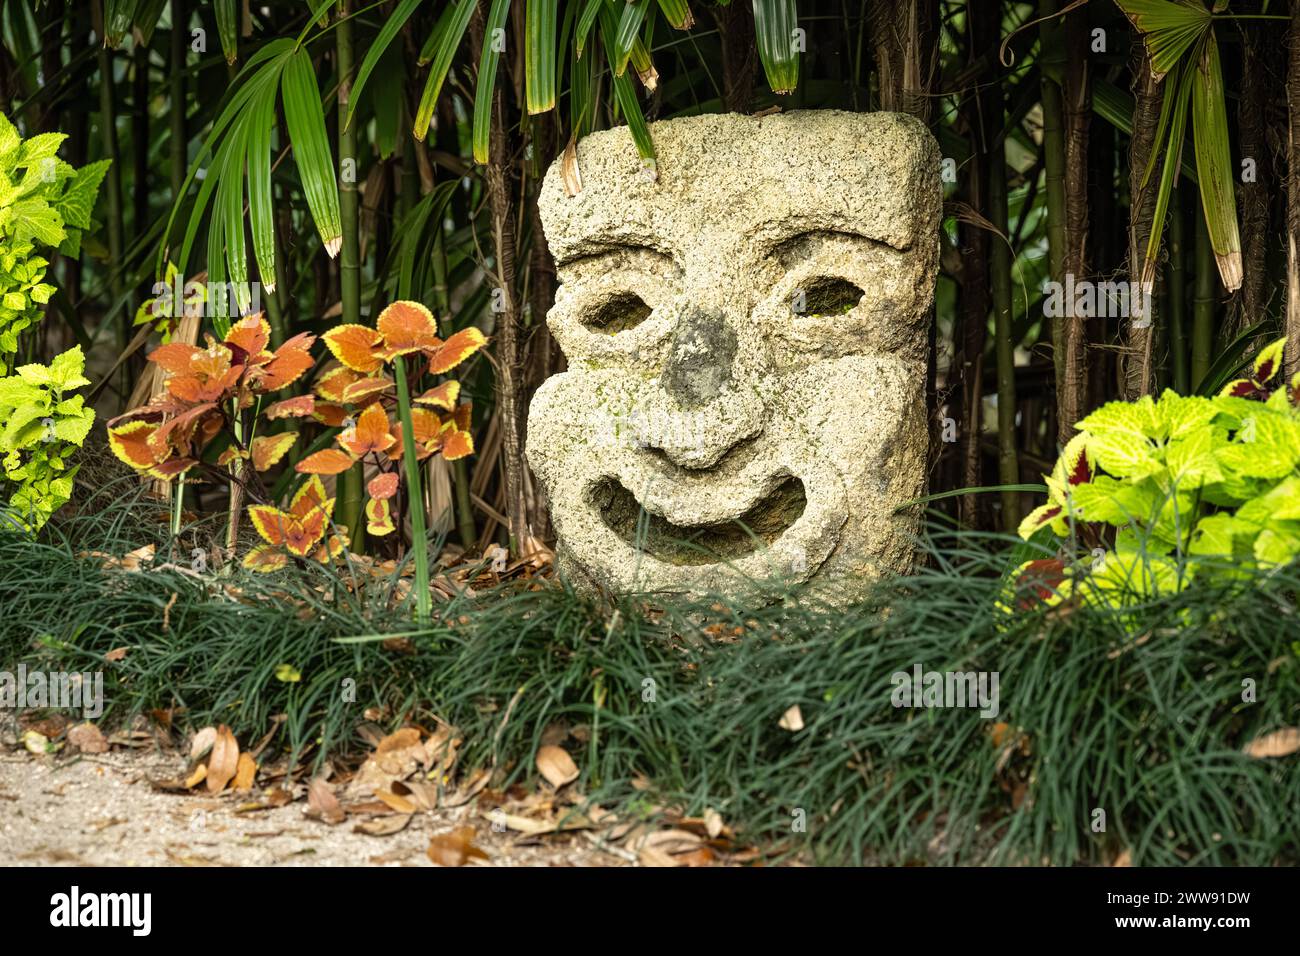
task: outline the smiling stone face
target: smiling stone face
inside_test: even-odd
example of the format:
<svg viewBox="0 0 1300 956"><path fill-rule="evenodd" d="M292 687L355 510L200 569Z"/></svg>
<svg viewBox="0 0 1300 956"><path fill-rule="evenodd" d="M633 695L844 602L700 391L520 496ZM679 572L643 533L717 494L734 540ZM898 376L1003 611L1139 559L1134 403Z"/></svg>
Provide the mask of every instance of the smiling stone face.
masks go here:
<svg viewBox="0 0 1300 956"><path fill-rule="evenodd" d="M894 515L895 507L924 493L927 442L924 402L925 314L933 295L941 198L938 148L921 123L899 114L817 111L772 116L712 115L659 122L650 127L658 155L658 180L647 177L625 129L592 134L577 146L583 191L567 197L557 163L547 174L540 202L543 226L562 281L548 322L570 367L542 384L529 409L527 456L550 498L562 567L617 591L724 592L739 576L828 582L847 600L882 572L906 570L912 560L916 513Z"/></svg>

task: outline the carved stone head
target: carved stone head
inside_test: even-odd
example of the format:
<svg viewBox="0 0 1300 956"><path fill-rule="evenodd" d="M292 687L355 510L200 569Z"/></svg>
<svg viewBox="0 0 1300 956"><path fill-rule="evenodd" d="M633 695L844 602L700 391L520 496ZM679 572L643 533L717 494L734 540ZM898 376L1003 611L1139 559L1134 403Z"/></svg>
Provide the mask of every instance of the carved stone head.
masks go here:
<svg viewBox="0 0 1300 956"><path fill-rule="evenodd" d="M546 380L531 402L526 455L550 498L562 568L615 590L698 593L734 589L737 576L826 581L846 600L882 572L906 570L913 555L916 511L895 515L897 506L924 493L927 442L924 397L927 309L933 296L941 199L937 145L921 123L900 114L818 111L769 116L709 115L652 123L658 178L646 174L625 128L595 133L577 145L582 190L567 196L558 162L547 174L540 201L542 223L562 281L547 322L568 359L568 371Z"/></svg>

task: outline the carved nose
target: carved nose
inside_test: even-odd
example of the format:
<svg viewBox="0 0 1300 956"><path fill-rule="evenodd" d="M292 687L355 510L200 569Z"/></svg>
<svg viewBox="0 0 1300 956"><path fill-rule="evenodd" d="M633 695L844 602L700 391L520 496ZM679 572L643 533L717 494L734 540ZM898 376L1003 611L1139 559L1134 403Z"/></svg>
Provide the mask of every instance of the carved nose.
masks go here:
<svg viewBox="0 0 1300 956"><path fill-rule="evenodd" d="M661 376L661 385L665 392L680 405L686 408L698 408L714 400L730 382L737 345L736 335L720 314L691 309L680 317L671 340L668 354Z"/></svg>
<svg viewBox="0 0 1300 956"><path fill-rule="evenodd" d="M661 394L667 398L667 406L650 416L639 437L643 446L656 450L674 465L689 469L708 469L739 444L758 435L762 428L762 404L750 390L730 388L737 351L737 336L721 315L694 309L682 314L674 331L660 378Z"/></svg>

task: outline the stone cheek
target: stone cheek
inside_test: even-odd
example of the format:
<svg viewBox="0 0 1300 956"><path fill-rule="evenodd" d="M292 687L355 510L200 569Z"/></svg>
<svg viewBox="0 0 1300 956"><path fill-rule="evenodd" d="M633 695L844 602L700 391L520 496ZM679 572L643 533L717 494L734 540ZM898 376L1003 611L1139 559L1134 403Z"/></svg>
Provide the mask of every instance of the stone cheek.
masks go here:
<svg viewBox="0 0 1300 956"><path fill-rule="evenodd" d="M569 370L543 383L530 409L527 455L549 495L564 568L617 591L701 592L734 589L738 577L822 581L845 601L881 573L905 570L911 564L917 512L895 515L897 505L923 494L927 446L924 403L924 318L933 293L940 198L937 149L923 126L898 115L809 112L763 118L727 115L667 121L651 126L659 157L659 181L646 181L625 129L593 134L578 146L584 192L565 197L557 167L548 174L541 200L543 223L563 281L548 320L569 361Z"/></svg>

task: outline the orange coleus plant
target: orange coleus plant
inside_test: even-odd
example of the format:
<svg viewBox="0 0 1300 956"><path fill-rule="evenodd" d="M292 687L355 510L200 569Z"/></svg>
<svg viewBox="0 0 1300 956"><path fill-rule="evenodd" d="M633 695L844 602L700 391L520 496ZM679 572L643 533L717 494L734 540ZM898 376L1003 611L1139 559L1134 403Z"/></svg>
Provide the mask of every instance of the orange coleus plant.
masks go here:
<svg viewBox="0 0 1300 956"><path fill-rule="evenodd" d="M286 512L267 505L253 505L247 511L256 530L265 543L256 546L248 552L243 561L244 567L263 572L278 570L286 565L290 557L304 558L310 556L323 564L342 553L347 544L345 531L330 532L335 498L328 498L322 480L313 474L295 493Z"/></svg>
<svg viewBox="0 0 1300 956"><path fill-rule="evenodd" d="M416 355L422 364L414 373L438 376L447 373L482 348L487 340L477 328L467 328L444 340L439 337L432 312L420 303L400 300L383 309L374 328L346 323L326 332L322 337L339 364L329 369L316 381L308 412L322 422L341 427L334 447L323 449L296 463L299 473L336 475L362 462L374 473L367 484L368 500L365 507L368 533L382 537L396 529L391 503L400 488L405 443L393 378L384 373L387 366ZM415 459L422 461L437 453L450 461L472 455L474 447L470 430L471 404L458 402L461 387L456 380L446 380L411 399L410 417Z"/></svg>
<svg viewBox="0 0 1300 956"><path fill-rule="evenodd" d="M231 443L216 464L225 465L240 459L249 461L256 471L266 471L282 459L296 440L297 432L255 437L243 442L243 414L265 396L288 387L314 365L310 350L316 336L302 332L273 351L269 350L270 327L260 313L237 320L220 343L209 336L204 347L171 341L148 354L148 358L167 374L165 394L108 422L109 445L117 457L137 471L169 480L202 463L203 449L217 436L224 433ZM304 413L290 408L271 418Z"/></svg>

